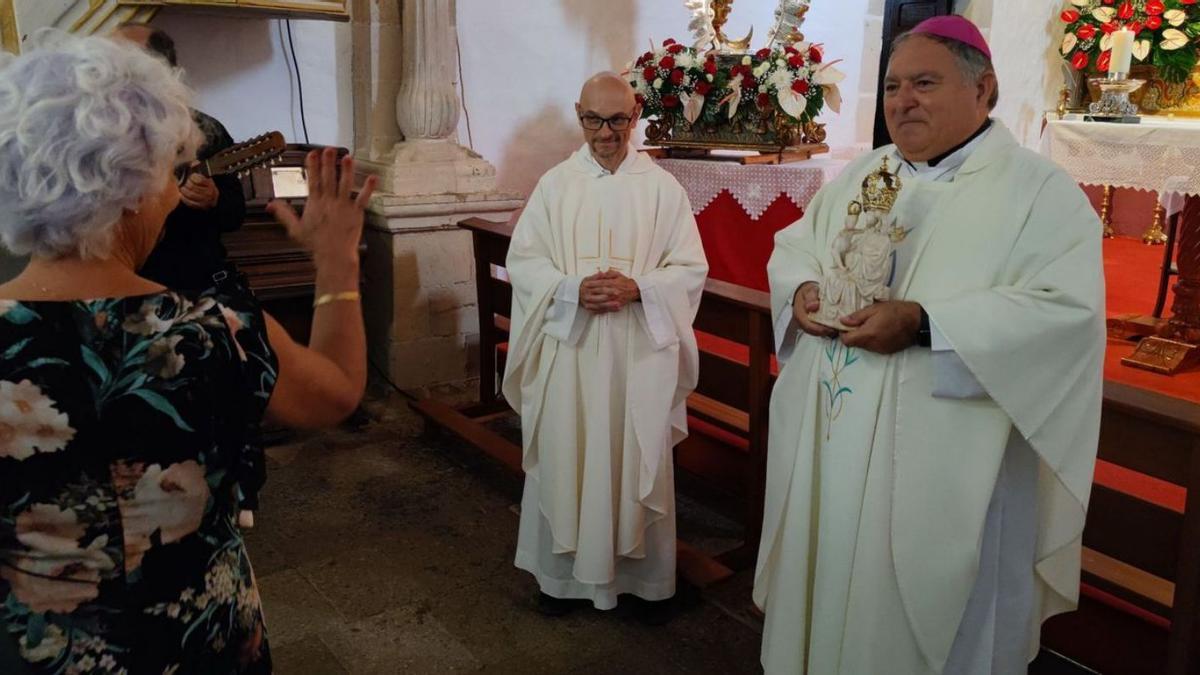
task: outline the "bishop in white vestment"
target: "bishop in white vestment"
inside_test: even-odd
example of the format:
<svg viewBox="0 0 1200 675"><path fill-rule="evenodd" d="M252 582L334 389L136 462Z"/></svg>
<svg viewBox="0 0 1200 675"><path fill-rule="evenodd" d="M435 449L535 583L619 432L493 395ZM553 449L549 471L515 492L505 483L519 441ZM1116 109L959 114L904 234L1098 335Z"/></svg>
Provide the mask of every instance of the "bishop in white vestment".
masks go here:
<svg viewBox="0 0 1200 675"><path fill-rule="evenodd" d="M987 119L998 92L986 42L966 19L945 17L916 29L896 44L885 84L885 114L894 142L857 160L817 195L803 219L778 234L769 272L779 358L784 364L772 397L767 498L753 597L767 614L761 663L768 674L1016 675L1037 652L1040 621L1076 606L1082 533L1098 439L1104 341L1101 225L1082 192L1060 168L1022 147L1001 123ZM859 198L864 178L881 167L885 157L904 183L890 213L896 223L889 298L841 320L852 329L840 334L807 319L819 306L819 282L832 265L831 248L842 228L848 204Z"/></svg>
<svg viewBox="0 0 1200 675"><path fill-rule="evenodd" d="M708 268L685 190L666 172L627 144L640 112L628 84L615 75L605 73L588 82L577 107L587 144L541 178L517 223L506 264L513 289L511 340L503 387L504 396L522 418L525 482L515 565L534 575L543 594L560 599L588 600L600 609L613 609L621 593L652 601L668 600L675 592L675 519L672 447L686 436L685 399L697 382L698 354L692 327Z"/></svg>

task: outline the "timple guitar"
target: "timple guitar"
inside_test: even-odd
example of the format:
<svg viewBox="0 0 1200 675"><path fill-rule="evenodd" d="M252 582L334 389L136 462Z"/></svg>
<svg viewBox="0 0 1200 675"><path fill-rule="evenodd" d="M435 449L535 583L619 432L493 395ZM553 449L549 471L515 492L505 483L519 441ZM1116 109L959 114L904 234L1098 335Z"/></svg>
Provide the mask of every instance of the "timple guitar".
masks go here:
<svg viewBox="0 0 1200 675"><path fill-rule="evenodd" d="M282 134L276 130L225 149L205 160L191 166L180 166L175 172L180 185L184 184L190 175L197 174L209 177L231 174L242 174L257 166L276 162L286 149L286 143Z"/></svg>

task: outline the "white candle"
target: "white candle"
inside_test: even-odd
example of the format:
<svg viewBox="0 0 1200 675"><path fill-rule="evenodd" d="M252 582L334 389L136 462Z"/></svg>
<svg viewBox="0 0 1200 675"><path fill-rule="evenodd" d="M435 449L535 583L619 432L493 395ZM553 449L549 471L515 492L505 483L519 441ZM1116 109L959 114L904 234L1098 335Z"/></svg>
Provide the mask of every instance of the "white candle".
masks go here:
<svg viewBox="0 0 1200 675"><path fill-rule="evenodd" d="M1125 74L1130 71L1134 41L1134 33L1126 28L1122 28L1112 34L1112 48L1108 72L1114 74L1118 73Z"/></svg>

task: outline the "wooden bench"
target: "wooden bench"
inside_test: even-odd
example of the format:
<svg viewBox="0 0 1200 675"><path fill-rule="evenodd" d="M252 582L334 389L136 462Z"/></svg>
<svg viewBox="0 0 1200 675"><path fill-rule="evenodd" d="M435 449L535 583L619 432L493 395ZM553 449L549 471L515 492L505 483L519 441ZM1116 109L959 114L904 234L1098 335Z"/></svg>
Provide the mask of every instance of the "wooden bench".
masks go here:
<svg viewBox="0 0 1200 675"><path fill-rule="evenodd" d="M1105 387L1098 465L1085 528L1080 611L1053 618L1043 628L1043 645L1100 672L1128 674L1200 673L1200 525L1200 405L1108 380Z"/></svg>

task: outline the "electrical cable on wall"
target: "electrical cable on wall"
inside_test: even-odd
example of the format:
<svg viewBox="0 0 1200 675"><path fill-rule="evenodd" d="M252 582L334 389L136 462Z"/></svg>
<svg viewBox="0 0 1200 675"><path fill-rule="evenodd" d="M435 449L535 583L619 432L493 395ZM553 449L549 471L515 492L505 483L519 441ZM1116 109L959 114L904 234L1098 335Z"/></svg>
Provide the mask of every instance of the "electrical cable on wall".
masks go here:
<svg viewBox="0 0 1200 675"><path fill-rule="evenodd" d="M288 52L283 22L280 19L273 22L276 29L279 45L284 55L285 68L288 76L289 106L289 120L291 123L291 136L295 137L298 133L295 124L294 103L294 99L290 98L293 94L295 90L295 78L291 62L287 57Z"/></svg>
<svg viewBox="0 0 1200 675"><path fill-rule="evenodd" d="M454 40L456 49L459 80L460 98L463 111L466 123L468 138L468 146L474 151L473 138L470 116L465 91L465 83L463 77L463 68L460 42L458 34L457 26L455 23L454 30Z"/></svg>
<svg viewBox="0 0 1200 675"><path fill-rule="evenodd" d="M302 79L293 39L292 28L290 19L285 20L287 30L288 44L290 48L292 61L295 70L301 121L304 136L306 144L310 144L309 135L307 128Z"/></svg>

